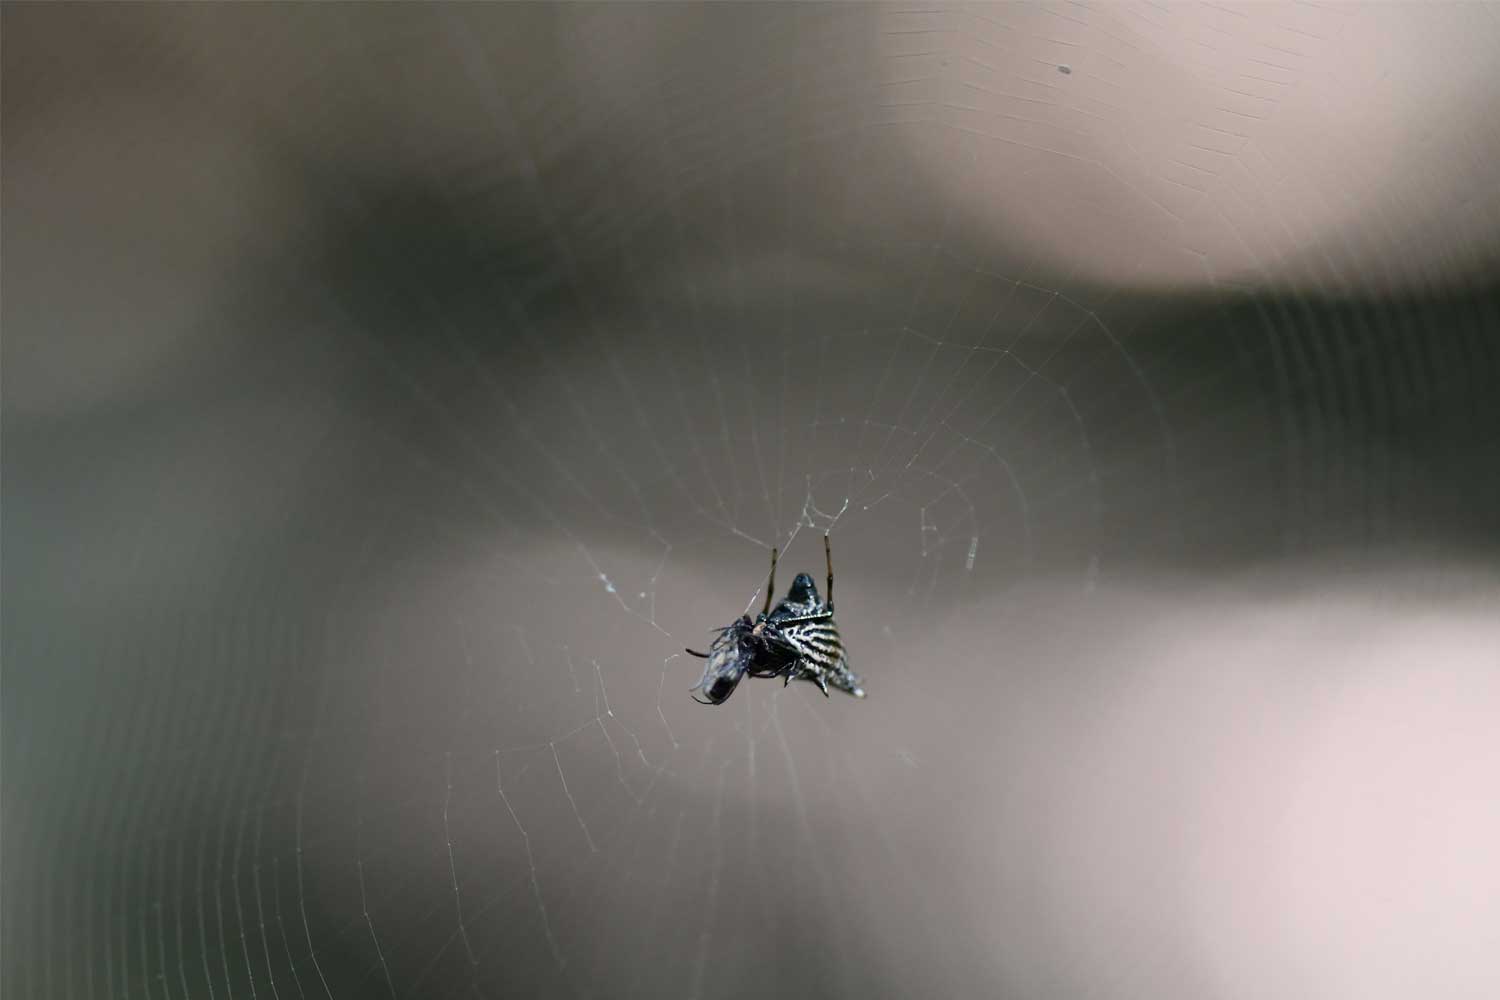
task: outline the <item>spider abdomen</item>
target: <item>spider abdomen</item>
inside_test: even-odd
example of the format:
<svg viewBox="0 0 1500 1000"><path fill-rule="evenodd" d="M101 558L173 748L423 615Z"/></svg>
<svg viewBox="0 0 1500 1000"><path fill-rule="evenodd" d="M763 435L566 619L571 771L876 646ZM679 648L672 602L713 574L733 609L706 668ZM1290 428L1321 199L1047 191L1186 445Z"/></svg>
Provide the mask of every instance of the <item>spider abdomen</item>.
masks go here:
<svg viewBox="0 0 1500 1000"><path fill-rule="evenodd" d="M788 626L782 630L782 634L797 650L799 658L809 664L827 670L847 669L846 656L838 629L833 620L829 620Z"/></svg>
<svg viewBox="0 0 1500 1000"><path fill-rule="evenodd" d="M779 635L796 653L796 658L786 674L787 680L804 679L814 682L827 694L830 684L857 697L866 696L859 677L850 670L846 654L837 625L831 615L810 621L784 623L780 628Z"/></svg>

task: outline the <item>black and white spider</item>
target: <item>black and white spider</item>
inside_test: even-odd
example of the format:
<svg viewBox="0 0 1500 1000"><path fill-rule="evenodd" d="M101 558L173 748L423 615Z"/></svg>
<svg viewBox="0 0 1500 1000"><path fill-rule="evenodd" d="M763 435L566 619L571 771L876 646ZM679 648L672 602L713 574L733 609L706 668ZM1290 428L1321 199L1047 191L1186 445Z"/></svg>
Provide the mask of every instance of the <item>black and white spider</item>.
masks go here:
<svg viewBox="0 0 1500 1000"><path fill-rule="evenodd" d="M811 576L799 573L783 599L772 609L778 550L772 549L771 570L763 610L754 621L747 615L718 630L707 654L687 649L687 653L708 660L700 682L690 689L700 703L718 705L727 700L743 677L783 677L784 685L797 678L816 683L827 697L830 684L858 698L866 696L859 677L848 668L847 657L834 619L831 544L825 533L825 556L827 564L827 601L821 601Z"/></svg>

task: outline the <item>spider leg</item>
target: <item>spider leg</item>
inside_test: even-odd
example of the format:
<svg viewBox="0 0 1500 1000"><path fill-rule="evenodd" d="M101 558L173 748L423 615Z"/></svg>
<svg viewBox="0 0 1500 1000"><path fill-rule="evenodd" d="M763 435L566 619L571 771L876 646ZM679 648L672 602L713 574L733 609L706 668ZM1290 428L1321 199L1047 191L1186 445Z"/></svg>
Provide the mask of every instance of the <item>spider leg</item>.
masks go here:
<svg viewBox="0 0 1500 1000"><path fill-rule="evenodd" d="M774 593L775 587L775 574L778 556L778 549L773 546L771 557L771 567L762 614L763 617L769 614Z"/></svg>
<svg viewBox="0 0 1500 1000"><path fill-rule="evenodd" d="M685 648L685 652L696 657L705 659L709 659L709 654L700 652Z"/></svg>
<svg viewBox="0 0 1500 1000"><path fill-rule="evenodd" d="M825 531L824 539L825 545L825 555L827 570L827 585L825 598L827 607L831 610L833 605L833 588L834 578L831 561L831 545L829 534Z"/></svg>

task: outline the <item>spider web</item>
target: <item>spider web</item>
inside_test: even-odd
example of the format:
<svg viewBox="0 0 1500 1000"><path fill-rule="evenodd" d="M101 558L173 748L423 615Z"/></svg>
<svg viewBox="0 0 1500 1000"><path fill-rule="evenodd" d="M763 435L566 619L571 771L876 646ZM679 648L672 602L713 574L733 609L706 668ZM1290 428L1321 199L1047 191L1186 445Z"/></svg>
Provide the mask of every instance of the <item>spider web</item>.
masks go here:
<svg viewBox="0 0 1500 1000"><path fill-rule="evenodd" d="M187 544L150 474L138 480L144 547L161 546L154 591L108 617L82 658L101 693L60 772L94 775L36 827L63 830L23 917L6 928L10 988L26 996L269 997L873 995L1051 994L1078 982L1024 955L1028 904L1045 896L1022 859L1045 854L1046 829L1021 817L999 825L980 803L998 798L1024 816L1046 793L975 746L991 726L1000 748L1036 747L1026 706L1002 705L1024 658L993 647L1072 635L1103 660L1110 628L1086 601L1133 561L1383 540L1407 524L1402 456L1348 443L1400 407L1396 391L1326 396L1387 342L1387 321L1307 307L1307 298L1351 291L1362 245L1303 262L1295 211L1262 243L1250 222L1288 177L1255 132L1339 45L1351 13L1308 5L1266 39L1240 13L1123 8L784 8L663 18L595 9L556 20L570 66L504 61L494 33L530 23L471 11L300 14L327 45L335 70L299 69L256 113L314 94L292 138L387 99L395 122L441 113L465 143L380 147L400 169L347 182L309 167L320 236L276 304L233 308L290 329L245 386L294 385L295 413L171 429L171 448L210 469L208 500L250 511L251 531L203 523ZM783 550L780 590L804 569L820 580L822 535L832 538L840 623L866 702L750 680L717 710L688 699L708 631L760 606L771 547ZM987 239L982 206L931 194L944 176L982 193L999 171L1023 178L1080 169L1101 180L1085 206L1048 204L1016 219L1084 218L1081 240L1151 215L1166 233L1121 272L1101 276L1086 249ZM1128 138L1152 114L1118 80L1188 35L1206 51L1229 41L1252 53L1236 75L1210 56L1176 67L1217 95L1186 143L1158 155ZM1153 286L1161 259L1184 259L1202 306L1117 289ZM1308 289L1273 323L1252 289L1288 274ZM1433 361L1429 397L1463 377L1461 352ZM417 83L443 78L464 101L435 110ZM25 632L6 657L46 656L45 639ZM1140 983L1204 984L1197 968ZM1303 324L1310 349L1267 332ZM630 55L639 43L658 55L643 74ZM384 74L411 74L400 99Z"/></svg>

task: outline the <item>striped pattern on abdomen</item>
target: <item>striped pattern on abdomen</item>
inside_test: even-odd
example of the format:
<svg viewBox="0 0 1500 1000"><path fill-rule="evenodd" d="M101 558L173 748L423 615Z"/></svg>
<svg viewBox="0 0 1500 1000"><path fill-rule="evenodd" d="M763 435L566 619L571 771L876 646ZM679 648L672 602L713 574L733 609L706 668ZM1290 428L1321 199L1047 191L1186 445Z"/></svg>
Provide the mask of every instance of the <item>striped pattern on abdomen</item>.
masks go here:
<svg viewBox="0 0 1500 1000"><path fill-rule="evenodd" d="M817 668L832 673L841 673L847 670L846 654L836 625L832 619L794 624L781 629L781 633L796 649L805 666Z"/></svg>

